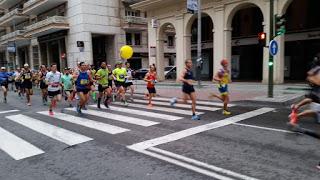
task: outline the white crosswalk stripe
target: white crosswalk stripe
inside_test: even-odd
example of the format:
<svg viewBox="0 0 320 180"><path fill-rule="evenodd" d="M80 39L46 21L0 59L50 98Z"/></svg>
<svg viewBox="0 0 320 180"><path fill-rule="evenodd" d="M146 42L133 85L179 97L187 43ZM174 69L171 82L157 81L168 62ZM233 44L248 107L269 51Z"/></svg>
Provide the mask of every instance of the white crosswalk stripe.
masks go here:
<svg viewBox="0 0 320 180"><path fill-rule="evenodd" d="M174 116L165 114L151 112L139 110L132 109L119 107L111 106L109 108L112 111L122 112L125 113L139 115L143 116L156 118L161 119L172 121L183 119L183 117ZM90 107L96 107L96 105L90 105ZM100 108L104 109L108 109L104 107L103 107Z"/></svg>
<svg viewBox="0 0 320 180"><path fill-rule="evenodd" d="M132 117L128 116L119 115L111 113L99 111L93 110L82 110L83 113L86 114L95 116L105 118L112 120L123 122L130 124L138 125L146 127L151 126L158 124L160 123L143 119L137 118ZM65 108L68 110L73 111L77 111L73 108Z"/></svg>
<svg viewBox="0 0 320 180"><path fill-rule="evenodd" d="M64 143L70 146L82 143L89 141L93 139L62 128L58 127L52 125L33 118L20 114L19 115L7 116L6 118L33 130L37 132Z"/></svg>
<svg viewBox="0 0 320 180"><path fill-rule="evenodd" d="M0 149L9 155L14 159L16 160L20 160L26 158L38 155L44 153L44 151L38 148L26 141L4 129L0 127Z"/></svg>
<svg viewBox="0 0 320 180"><path fill-rule="evenodd" d="M122 133L131 130L127 129L115 126L104 123L99 122L91 120L86 118L78 117L71 115L63 113L55 113L54 116L50 116L48 113L48 111L42 111L37 113L48 116L61 120L71 123L79 125L86 127L104 132L110 134L117 134Z"/></svg>
<svg viewBox="0 0 320 180"><path fill-rule="evenodd" d="M199 105L203 105L216 106L223 106L223 103L216 102L202 101L198 100L195 102ZM154 97L151 99L161 101L165 101L169 102L171 99L172 98L158 97ZM144 97L144 95L140 94L134 94L134 96L140 97ZM228 104L228 107L233 107L237 105L234 104ZM187 101L190 103L191 103L191 101Z"/></svg>
<svg viewBox="0 0 320 180"><path fill-rule="evenodd" d="M153 106L152 108L147 107L147 106L142 104L130 103L129 106L130 107L145 109L159 111L167 112L172 113L186 115L191 115L191 111L190 110L186 110L174 108L170 107L172 108L161 107L157 106ZM114 102L111 104L119 105L123 105L123 104L118 102ZM195 113L199 115L204 114L204 112L197 112ZM218 110L221 108L211 108L214 109Z"/></svg>
<svg viewBox="0 0 320 180"><path fill-rule="evenodd" d="M196 109L210 111L216 111L221 108L217 108L205 106L196 106ZM170 106L169 102L165 102L153 101L152 104L157 105ZM191 108L191 104L175 104L174 108L175 107L184 108ZM141 100L135 99L137 100L133 100L136 102L146 104L149 102L145 100Z"/></svg>

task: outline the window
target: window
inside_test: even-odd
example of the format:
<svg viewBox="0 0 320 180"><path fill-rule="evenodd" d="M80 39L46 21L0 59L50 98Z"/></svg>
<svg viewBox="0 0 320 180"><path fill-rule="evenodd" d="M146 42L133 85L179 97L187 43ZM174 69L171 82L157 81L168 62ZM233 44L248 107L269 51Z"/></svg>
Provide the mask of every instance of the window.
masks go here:
<svg viewBox="0 0 320 180"><path fill-rule="evenodd" d="M125 16L131 16L140 17L140 11L128 10L125 11Z"/></svg>
<svg viewBox="0 0 320 180"><path fill-rule="evenodd" d="M134 36L135 45L141 45L141 34L139 33L135 33Z"/></svg>
<svg viewBox="0 0 320 180"><path fill-rule="evenodd" d="M132 37L131 33L126 33L126 44L128 45L132 45Z"/></svg>
<svg viewBox="0 0 320 180"><path fill-rule="evenodd" d="M173 45L174 47L174 38L171 34L169 37L168 35L168 46L172 47Z"/></svg>

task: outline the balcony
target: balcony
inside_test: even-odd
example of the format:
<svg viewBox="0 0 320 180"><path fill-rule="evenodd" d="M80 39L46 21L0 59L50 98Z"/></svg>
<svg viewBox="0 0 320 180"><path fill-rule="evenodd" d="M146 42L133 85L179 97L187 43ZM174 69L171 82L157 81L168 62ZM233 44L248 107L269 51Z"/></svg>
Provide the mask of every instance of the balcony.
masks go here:
<svg viewBox="0 0 320 180"><path fill-rule="evenodd" d="M27 15L37 15L41 13L45 12L57 6L66 2L68 1L66 0L30 0L24 4L23 7L23 13Z"/></svg>
<svg viewBox="0 0 320 180"><path fill-rule="evenodd" d="M8 9L13 6L20 2L22 0L0 0L0 8L4 9Z"/></svg>
<svg viewBox="0 0 320 180"><path fill-rule="evenodd" d="M23 30L18 30L16 31L15 31L11 33L4 35L0 37L0 44L3 45L7 44L9 40L10 41L14 41L18 44L20 42L28 40L28 38L25 38L24 35L25 31Z"/></svg>
<svg viewBox="0 0 320 180"><path fill-rule="evenodd" d="M135 53L148 53L148 46L146 45L132 45L132 49L133 48Z"/></svg>
<svg viewBox="0 0 320 180"><path fill-rule="evenodd" d="M19 9L17 8L5 14L1 17L0 18L0 26L12 26L16 24L18 24L28 19L28 17L24 15L23 16L22 9Z"/></svg>
<svg viewBox="0 0 320 180"><path fill-rule="evenodd" d="M148 23L147 18L132 16L125 16L123 20L122 21L122 27L123 29L140 30L147 30L147 25Z"/></svg>
<svg viewBox="0 0 320 180"><path fill-rule="evenodd" d="M69 25L67 22L65 17L61 16L54 16L38 22L29 26L25 27L26 33L25 32L25 37L36 37L44 35L53 33L61 30L65 30L69 29Z"/></svg>

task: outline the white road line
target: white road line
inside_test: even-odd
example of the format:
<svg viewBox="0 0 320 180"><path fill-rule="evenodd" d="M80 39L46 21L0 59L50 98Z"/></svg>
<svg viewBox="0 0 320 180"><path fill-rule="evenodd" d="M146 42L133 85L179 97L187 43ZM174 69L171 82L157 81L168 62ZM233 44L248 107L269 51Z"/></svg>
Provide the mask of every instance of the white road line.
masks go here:
<svg viewBox="0 0 320 180"><path fill-rule="evenodd" d="M70 146L93 140L93 139L76 133L62 128L58 127L52 125L38 120L24 115L19 115L7 116L6 118L11 120L15 122L33 130L37 132L64 143Z"/></svg>
<svg viewBox="0 0 320 180"><path fill-rule="evenodd" d="M208 107L206 106L196 106L196 109L210 111L216 111L221 108ZM175 106L171 108L177 107L182 108L190 108L191 110L191 104L175 104ZM152 104L157 105L171 106L169 102L165 102L153 101ZM141 100L135 99L134 102L142 103L147 104L148 102L149 101L143 100Z"/></svg>
<svg viewBox="0 0 320 180"><path fill-rule="evenodd" d="M152 147L151 147L147 150L150 150L160 154L168 156L175 159L184 161L185 162L201 167L212 170L216 172L224 174L230 176L232 176L236 178L248 180L258 180L255 178L251 177L241 174L225 169L215 166L202 162L180 155L167 151L158 148Z"/></svg>
<svg viewBox="0 0 320 180"><path fill-rule="evenodd" d="M288 133L296 133L291 131L286 130L271 128L258 126L245 124L239 123L234 123L231 125L236 125L241 126L254 128L266 130L279 132Z"/></svg>
<svg viewBox="0 0 320 180"><path fill-rule="evenodd" d="M243 120L247 119L266 113L270 112L274 110L274 108L263 108L256 110L238 115L218 121L211 123L191 128L181 131L177 132L164 136L149 140L135 144L131 145L133 148L138 149L148 149L148 148L174 141L193 135L210 130L229 125L233 123L239 122Z"/></svg>
<svg viewBox="0 0 320 180"><path fill-rule="evenodd" d="M9 110L7 111L0 111L0 114L10 113L14 112L18 112L20 110Z"/></svg>
<svg viewBox="0 0 320 180"><path fill-rule="evenodd" d="M82 110L83 113L99 117L106 118L112 120L123 122L131 124L138 125L146 127L151 126L158 124L160 123L158 122L157 122L141 119L127 116L119 115L116 114L99 111L93 110ZM67 110L76 111L74 108L66 108Z"/></svg>
<svg viewBox="0 0 320 180"><path fill-rule="evenodd" d="M37 113L48 116L61 120L71 123L79 125L93 129L107 133L112 134L116 134L125 132L131 130L123 128L107 124L95 121L85 118L78 117L67 114L61 113L55 113L54 116L50 116L48 113L48 111L45 111Z"/></svg>
<svg viewBox="0 0 320 180"><path fill-rule="evenodd" d="M184 162L179 161L175 159L164 156L159 154L144 150L139 150L129 147L128 148L143 154L159 159L176 165L193 171L210 177L221 180L235 180L235 179L212 172L208 170L204 169L188 164Z"/></svg>
<svg viewBox="0 0 320 180"><path fill-rule="evenodd" d="M206 105L219 106L223 106L223 103L215 102L203 101L197 100L197 104L202 105ZM163 101L167 101L167 102L171 100L171 98L159 97L153 97L153 100ZM144 97L144 95L138 94L134 94L134 96L140 97ZM237 105L234 104L228 104L228 107L233 107ZM187 101L190 103L191 103L191 101ZM180 98L179 100L181 100Z"/></svg>
<svg viewBox="0 0 320 180"><path fill-rule="evenodd" d="M149 117L161 119L172 121L183 119L183 117L174 116L165 114L151 112L138 110L126 108L124 108L113 106L109 106L109 109L112 111L124 112L125 113L139 115ZM89 105L92 107L96 107L96 105ZM107 109L108 108L102 107L100 108L105 109Z"/></svg>
<svg viewBox="0 0 320 180"><path fill-rule="evenodd" d="M189 110L185 110L173 108L172 107L170 108L155 106L154 106L150 108L149 109L146 105L131 103L130 102L129 107L141 108L151 110L161 111L173 113L177 114L188 115L190 116L191 115L191 111ZM122 104L117 102L113 102L112 104L119 105L124 105ZM195 113L199 115L204 114L204 112L197 112ZM217 109L218 111L218 108Z"/></svg>
<svg viewBox="0 0 320 180"><path fill-rule="evenodd" d="M14 159L16 160L20 160L26 158L38 155L44 153L44 151L36 147L28 142L0 127L0 149L5 152L9 155Z"/></svg>

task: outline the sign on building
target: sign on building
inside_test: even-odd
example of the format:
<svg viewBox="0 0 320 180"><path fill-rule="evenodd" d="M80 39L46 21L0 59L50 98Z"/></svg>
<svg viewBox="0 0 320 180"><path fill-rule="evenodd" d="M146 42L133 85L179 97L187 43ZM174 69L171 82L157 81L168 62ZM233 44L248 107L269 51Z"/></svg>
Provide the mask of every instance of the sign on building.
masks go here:
<svg viewBox="0 0 320 180"><path fill-rule="evenodd" d="M158 28L158 23L157 19L151 19L151 24L152 28Z"/></svg>
<svg viewBox="0 0 320 180"><path fill-rule="evenodd" d="M191 13L195 13L198 9L198 0L187 0L187 11Z"/></svg>

